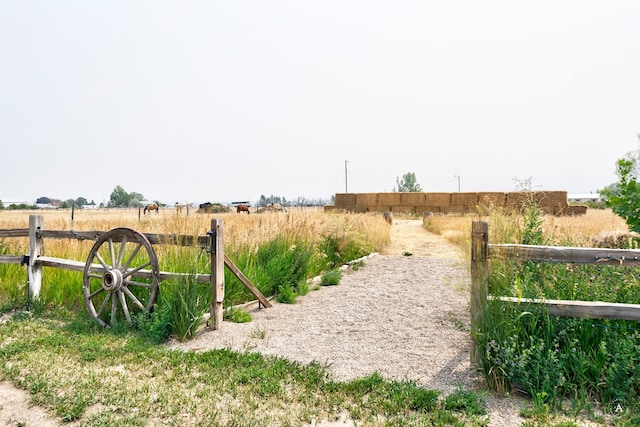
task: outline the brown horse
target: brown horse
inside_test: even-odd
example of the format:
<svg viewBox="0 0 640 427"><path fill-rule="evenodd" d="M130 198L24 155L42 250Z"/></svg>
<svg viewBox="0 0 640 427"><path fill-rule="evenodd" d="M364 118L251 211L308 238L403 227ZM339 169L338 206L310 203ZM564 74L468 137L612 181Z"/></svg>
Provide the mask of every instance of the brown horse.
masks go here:
<svg viewBox="0 0 640 427"><path fill-rule="evenodd" d="M158 204L154 203L150 203L145 206L144 209L143 213L146 215L147 211L151 212L151 211L155 210L157 215L159 212L159 208Z"/></svg>
<svg viewBox="0 0 640 427"><path fill-rule="evenodd" d="M249 206L245 204L240 204L236 206L237 212L238 213L245 212L248 214L250 213L249 208Z"/></svg>

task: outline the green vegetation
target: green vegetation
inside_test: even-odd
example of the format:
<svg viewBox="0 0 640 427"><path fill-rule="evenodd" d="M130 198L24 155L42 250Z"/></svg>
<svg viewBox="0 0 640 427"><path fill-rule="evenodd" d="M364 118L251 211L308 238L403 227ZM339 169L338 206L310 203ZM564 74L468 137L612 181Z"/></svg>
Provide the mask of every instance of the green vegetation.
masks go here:
<svg viewBox="0 0 640 427"><path fill-rule="evenodd" d="M303 228L292 219L287 219L288 228L277 222L274 227L275 232L256 244L255 237L244 242L234 237L235 244L227 246L225 251L247 278L267 297L274 297L281 303L295 303L297 297L309 292L308 278L329 272L339 266L381 248L364 230L372 228L360 219L339 223L339 228L333 225L319 236L309 234L308 229L313 227L308 218L301 215ZM211 304L211 291L208 283L198 283L196 274L210 271L210 256L203 248L159 245L154 248L160 263L160 270L186 274L183 279L167 280L160 284L160 292L152 313L135 316L134 323L141 334L155 342L163 342L170 338L189 340L201 323ZM83 273L47 267L37 308L42 311L61 308L73 312L86 311L82 287ZM25 267L13 264L0 264L0 307L2 311L19 310L29 306ZM85 260L92 243L70 240L51 240L47 245L47 255L68 259ZM255 297L229 269L225 269L225 307L228 312L233 307L255 299ZM27 240L8 239L0 243L0 253L18 254L27 252ZM238 230L230 222L229 233L245 233L252 224L244 225ZM227 316L228 320L246 321L246 316L236 314ZM267 221L252 218L260 227ZM375 220L383 224L376 215Z"/></svg>
<svg viewBox="0 0 640 427"><path fill-rule="evenodd" d="M404 174L402 179L396 178L396 182L397 186L393 191L402 192L421 192L422 189L416 178L415 173L411 172L407 172L409 173Z"/></svg>
<svg viewBox="0 0 640 427"><path fill-rule="evenodd" d="M596 408L601 408L606 414L617 415L614 425L637 425L640 410L640 329L637 322L612 320L581 319L550 316L542 307L524 303L514 306L490 300L483 315L483 321L474 334L478 344L476 355L484 377L490 388L505 394L515 389L523 391L532 398L533 408L529 415L540 421L554 411L566 410L566 402L571 403L568 412L572 417L584 413L593 414ZM489 283L491 294L515 297L617 302L633 304L640 304L640 274L636 268L594 265L578 265L507 261L491 259ZM523 214L518 229L504 234L520 237L518 243L540 245L548 244L551 238L544 233L542 216L535 207L531 206ZM570 238L565 237L565 245L570 245Z"/></svg>
<svg viewBox="0 0 640 427"><path fill-rule="evenodd" d="M78 422L82 425L143 426L153 423L172 425L242 426L309 425L315 421L336 419L346 413L360 424L376 426L439 425L487 425L481 396L459 390L450 397L439 398L439 392L421 388L411 381L389 381L376 374L348 382L336 382L329 377L326 366L316 363L305 365L279 358L223 349L196 353L167 349L131 331L115 328L104 330L87 317L34 317L16 315L0 327L0 381L9 381L30 393L33 403L46 408L64 422Z"/></svg>
<svg viewBox="0 0 640 427"><path fill-rule="evenodd" d="M336 270L331 270L326 272L321 276L321 280L320 284L323 286L329 286L338 285L341 278L342 272L338 269L334 269Z"/></svg>
<svg viewBox="0 0 640 427"><path fill-rule="evenodd" d="M619 177L619 181L617 185L602 192L606 199L607 206L611 207L613 211L626 220L631 231L640 232L640 185L637 181L638 169L638 158L630 154L624 158L617 161L617 173Z"/></svg>

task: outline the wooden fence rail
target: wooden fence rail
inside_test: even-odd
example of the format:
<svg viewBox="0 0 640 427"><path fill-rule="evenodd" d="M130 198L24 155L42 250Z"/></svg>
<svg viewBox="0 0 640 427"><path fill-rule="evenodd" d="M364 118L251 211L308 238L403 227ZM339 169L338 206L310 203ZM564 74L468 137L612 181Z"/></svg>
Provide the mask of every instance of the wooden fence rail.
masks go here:
<svg viewBox="0 0 640 427"><path fill-rule="evenodd" d="M161 244L197 247L205 249L211 254L211 274L202 273L194 275L197 282L211 282L212 301L210 317L213 321L214 329L218 329L222 326L224 298L224 265L239 279L264 307L272 307L268 299L257 289L224 252L223 219L213 219L211 223L211 230L204 236L175 235L143 233L150 243L157 245ZM21 229L0 229L0 238L12 238L29 237L29 253L24 255L0 255L0 264L19 264L27 266L29 281L29 298L39 298L42 278L42 267L58 268L72 271L83 272L86 262L43 256L43 239L71 239L97 241L105 232L99 231L45 230L43 215L31 215L29 219L30 227ZM159 271L158 280L191 276L187 273L182 273ZM144 278L151 278L153 273L151 270L140 269L133 276ZM95 265L95 269L98 270L103 266Z"/></svg>
<svg viewBox="0 0 640 427"><path fill-rule="evenodd" d="M488 244L488 223L475 220L472 225L471 275L472 279L471 292L471 313L472 327L480 325L484 309L488 300L498 300L508 304L536 304L545 306L551 315L584 318L601 318L640 321L640 305L591 301L554 300L508 297L489 294L488 273L488 263L490 258L501 257L518 261L588 264L618 266L640 266L640 251L602 248L585 248L500 244Z"/></svg>

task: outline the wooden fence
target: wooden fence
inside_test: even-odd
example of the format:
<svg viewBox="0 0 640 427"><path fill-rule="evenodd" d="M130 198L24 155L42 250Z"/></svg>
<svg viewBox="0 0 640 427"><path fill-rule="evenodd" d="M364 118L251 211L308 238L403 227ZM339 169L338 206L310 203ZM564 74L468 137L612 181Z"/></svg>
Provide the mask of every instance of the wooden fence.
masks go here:
<svg viewBox="0 0 640 427"><path fill-rule="evenodd" d="M212 303L210 313L214 329L218 329L222 326L224 302L224 265L253 293L262 306L271 307L270 303L234 264L224 252L224 223L222 219L211 219L211 230L204 236L172 235L143 233L151 244L169 244L173 245L199 247L207 250L210 255L211 273L195 274L195 281L211 283ZM28 286L29 299L38 299L41 288L43 267L56 268L81 272L85 270L85 262L60 258L49 257L44 255L44 239L71 239L97 241L106 231L80 231L48 230L44 229L44 220L42 215L29 215L29 228L23 229L0 229L0 238L10 238L29 237L29 253L22 255L0 255L0 264L18 264L26 266L29 281ZM186 273L180 273L159 271L157 275L159 280L191 276ZM142 269L131 275L135 277L151 278L154 272Z"/></svg>
<svg viewBox="0 0 640 427"><path fill-rule="evenodd" d="M490 258L503 257L513 260L559 263L592 264L618 266L640 266L640 251L602 248L586 248L499 244L488 244L488 223L475 220L472 225L471 276L471 314L472 328L480 324L487 300L498 300L508 304L518 304L522 303L544 305L550 314L557 316L584 318L601 318L640 321L640 304L629 304L592 301L556 300L521 298L491 295L489 291L488 280L489 275L488 262Z"/></svg>

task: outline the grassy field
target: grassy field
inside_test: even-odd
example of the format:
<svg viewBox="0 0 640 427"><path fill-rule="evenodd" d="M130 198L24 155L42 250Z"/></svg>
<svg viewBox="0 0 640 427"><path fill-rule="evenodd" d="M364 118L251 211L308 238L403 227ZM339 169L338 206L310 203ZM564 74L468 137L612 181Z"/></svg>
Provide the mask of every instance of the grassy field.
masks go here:
<svg viewBox="0 0 640 427"><path fill-rule="evenodd" d="M86 425L123 426L167 425L238 426L308 425L317 420L333 420L346 413L363 426L487 425L481 394L462 389L445 397L435 390L423 390L410 381L392 383L374 375L342 384L328 378L326 367L316 364L305 366L278 358L220 350L197 353L174 352L157 343L165 331L157 331L164 323L156 318L134 329L118 326L104 330L85 314L78 274L46 270L42 304L25 312L25 267L0 266L0 311L6 313L0 332L0 380L7 380L31 393L34 403L47 408L63 421ZM570 322L559 330L546 317L520 316L516 313L496 313L492 335L486 334L485 349L502 356L487 361L504 391L532 380L524 375L537 372L529 425L578 425L571 421L558 421L555 415L567 392L573 392L568 413L571 417L599 406L585 377L572 376L573 388L566 386L570 369L592 361L595 356L610 356L623 370L600 369L612 381L622 381L620 374L640 376L631 370L638 358L636 333L628 328L622 332L633 337L604 353L600 350L613 342L606 337L586 333L600 328L612 338L618 329L580 326ZM380 214L327 214L309 211L262 215L216 214L225 221L225 240L228 251L255 283L273 287L266 277L282 274L282 265L300 265L300 275L328 270L358 255L381 249L389 240L389 228ZM468 249L472 221L479 218L490 222L490 242L518 242L536 230L550 242L587 244L595 234L626 229L624 222L609 211L590 210L585 217L538 217L500 214L431 217L425 227ZM212 215L176 216L174 211L138 218L137 210L77 211L72 222L70 211L35 212L44 215L46 229L103 230L124 226L151 233L203 235L209 228ZM198 249L161 247L157 249L163 270L188 272L206 270L206 262L198 254ZM93 243L62 240L45 242L45 255L84 260ZM27 228L29 212L0 211L0 228ZM27 239L6 239L0 242L0 253L25 254ZM593 418L595 422L632 426L635 419L630 416ZM190 283L172 283L165 286L184 291ZM209 303L206 298L190 309L200 310ZM229 288L230 303L242 300ZM625 409L636 408L625 393ZM278 260L262 268L256 267L265 260ZM565 378L560 385L544 379ZM553 341L554 336L568 337L566 342ZM572 348L579 348L578 358L572 359ZM526 337L526 348L514 336ZM294 279L280 275L278 281ZM635 390L633 381L625 390ZM585 346L576 346L584 338Z"/></svg>

